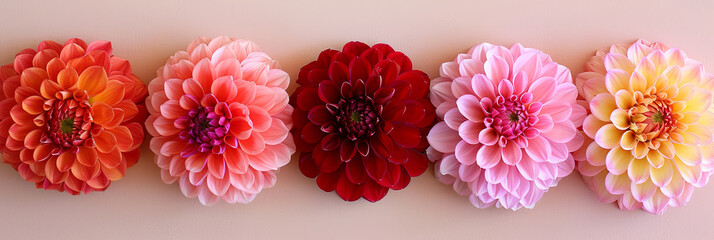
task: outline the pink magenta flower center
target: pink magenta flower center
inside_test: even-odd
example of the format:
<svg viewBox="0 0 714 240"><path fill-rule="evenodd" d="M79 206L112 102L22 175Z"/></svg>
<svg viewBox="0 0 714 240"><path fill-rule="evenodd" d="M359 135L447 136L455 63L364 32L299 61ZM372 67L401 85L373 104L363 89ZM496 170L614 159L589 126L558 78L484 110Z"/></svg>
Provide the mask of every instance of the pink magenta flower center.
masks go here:
<svg viewBox="0 0 714 240"><path fill-rule="evenodd" d="M364 96L361 96L350 99L342 99L337 103L337 109L328 107L328 110L335 116L338 127L338 131L352 141L363 138L369 137L374 135L376 131L376 127L380 120L374 108L374 104L371 98Z"/></svg>
<svg viewBox="0 0 714 240"><path fill-rule="evenodd" d="M42 136L41 141L46 143L51 142L61 149L55 154L82 144L90 137L90 131L92 128L92 118L90 112L90 106L87 100L82 98L78 99L72 98L64 100L54 99L46 100L44 105L46 110L43 117L48 121L46 125L46 135ZM35 119L36 123L41 120Z"/></svg>
<svg viewBox="0 0 714 240"><path fill-rule="evenodd" d="M528 112L525 105L517 96L513 95L508 98L501 96L496 97L496 100L491 107L490 116L486 118L484 122L486 126L494 129L499 135L504 137L509 140L514 139L521 135L534 124L537 119L535 115Z"/></svg>
<svg viewBox="0 0 714 240"><path fill-rule="evenodd" d="M187 116L181 117L186 126L179 134L179 138L197 146L196 151L203 152L213 151L215 153L221 153L225 150L224 139L230 128L230 119L216 113L215 108L210 106L208 107L200 107L190 110Z"/></svg>

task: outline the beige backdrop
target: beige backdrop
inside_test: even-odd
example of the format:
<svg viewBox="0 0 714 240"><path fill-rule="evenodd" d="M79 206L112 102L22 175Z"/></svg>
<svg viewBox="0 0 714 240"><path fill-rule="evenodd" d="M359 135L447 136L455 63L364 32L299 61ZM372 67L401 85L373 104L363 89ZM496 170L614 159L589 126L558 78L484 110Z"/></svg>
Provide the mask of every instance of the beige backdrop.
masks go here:
<svg viewBox="0 0 714 240"><path fill-rule="evenodd" d="M548 0L492 1L365 0L247 1L160 1L146 0L84 1L56 1L0 0L0 62L10 62L16 52L48 39L62 42L76 36L89 40L111 40L116 54L131 61L135 73L147 83L155 76L155 70L175 51L184 49L191 40L200 35L211 37L222 34L253 40L280 63L294 80L300 67L312 60L325 48L340 48L346 41L359 40L369 43L385 42L410 56L416 68L436 77L440 64L481 41L509 45L516 42L542 50L576 73L582 71L584 62L597 49L606 47L615 42L630 42L638 38L661 41L685 50L691 58L702 61L710 71L714 69L714 2L708 0L636 1ZM108 191L81 196L35 189L7 165L0 165L0 239L91 239L213 239L217 238L252 239L456 239L499 238L518 239L641 238L711 239L714 234L714 185L696 190L688 206L671 209L662 217L638 211L620 211L615 205L600 203L576 173L564 179L558 187L552 188L532 210L477 209L447 186L437 182L429 170L403 190L391 192L376 205L365 201L343 202L334 192L326 193L317 188L314 180L300 175L295 159L278 173L277 186L264 191L250 204L203 206L195 199L185 199L176 185L164 185L145 142L140 163L129 170L125 178L112 184Z"/></svg>

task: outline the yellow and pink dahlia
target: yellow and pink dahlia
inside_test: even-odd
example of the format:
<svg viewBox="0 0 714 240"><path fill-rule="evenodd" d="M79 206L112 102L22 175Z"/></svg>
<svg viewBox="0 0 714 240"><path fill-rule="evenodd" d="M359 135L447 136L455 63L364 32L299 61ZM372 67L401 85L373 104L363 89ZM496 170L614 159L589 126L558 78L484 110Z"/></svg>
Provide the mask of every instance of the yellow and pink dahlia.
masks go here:
<svg viewBox="0 0 714 240"><path fill-rule="evenodd" d="M578 75L576 82L580 95L589 103L590 111L583 124L583 130L588 138L585 147L576 154L577 167L587 184L604 203L617 201L619 208L628 210L641 208L649 213L663 214L669 206L681 206L688 202L695 187L702 187L707 183L714 167L714 144L711 139L714 126L714 110L712 106L712 88L714 84L714 75L705 73L702 64L686 57L684 52L657 42L653 43L639 40L630 46L614 45L607 51L599 51L586 63L586 71Z"/></svg>
<svg viewBox="0 0 714 240"><path fill-rule="evenodd" d="M222 36L212 39L200 37L191 43L186 51L179 51L167 60L166 64L157 70L157 76L149 85L149 96L146 103L150 114L146 122L147 129L152 136L151 149L156 154L155 161L160 168L163 181L168 184L178 181L183 194L190 198L197 197L202 204L211 205L222 199L229 203L249 203L264 188L272 187L276 180L274 171L288 163L296 148L288 130L292 127L291 116L293 109L288 103L289 99L286 89L289 84L289 76L279 68L278 64L251 42Z"/></svg>
<svg viewBox="0 0 714 240"><path fill-rule="evenodd" d="M142 125L145 110L140 104L146 96L146 86L132 73L128 61L113 55L110 41L95 41L88 45L80 39L69 39L64 45L51 41L41 42L37 49L26 49L17 54L13 63L0 68L0 81L2 85L0 96L0 146L4 162L16 169L25 180L35 183L37 188L52 189L76 194L105 190L112 182L120 179L125 175L126 169L138 161L139 149L144 137Z"/></svg>

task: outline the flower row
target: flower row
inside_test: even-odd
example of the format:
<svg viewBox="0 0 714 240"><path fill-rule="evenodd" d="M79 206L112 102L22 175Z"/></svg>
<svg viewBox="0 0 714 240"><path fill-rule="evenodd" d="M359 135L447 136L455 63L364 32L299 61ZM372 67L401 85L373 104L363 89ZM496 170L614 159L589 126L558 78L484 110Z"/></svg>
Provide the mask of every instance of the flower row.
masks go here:
<svg viewBox="0 0 714 240"><path fill-rule="evenodd" d="M509 48L483 43L441 65L438 77L431 79L424 72L413 69L410 58L386 44L367 45L359 42L348 42L341 51L328 49L299 70L296 91L289 96L290 76L252 42L222 36L213 39L199 38L169 58L147 86L133 74L129 62L112 54L111 43L104 41L88 43L74 38L63 44L45 40L35 49L25 49L17 54L13 63L0 67L0 148L2 159L36 187L78 194L104 190L114 181L121 179L139 157L145 129L152 137L149 144L165 184L177 182L183 194L208 206L219 201L249 203L262 190L276 184L276 170L288 163L295 152L299 152L299 169L306 177L315 178L319 188L351 202L362 198L375 203L390 191L406 188L412 178L423 174L432 160L436 178L470 200L475 207L532 208L547 190L576 169L602 202L616 202L621 209L640 209L661 215L668 207L687 204L695 187L705 186L714 168L714 110L711 103L714 75L706 73L700 63L686 57L682 50L643 40L597 52L573 81L570 71L541 51L516 44Z"/></svg>

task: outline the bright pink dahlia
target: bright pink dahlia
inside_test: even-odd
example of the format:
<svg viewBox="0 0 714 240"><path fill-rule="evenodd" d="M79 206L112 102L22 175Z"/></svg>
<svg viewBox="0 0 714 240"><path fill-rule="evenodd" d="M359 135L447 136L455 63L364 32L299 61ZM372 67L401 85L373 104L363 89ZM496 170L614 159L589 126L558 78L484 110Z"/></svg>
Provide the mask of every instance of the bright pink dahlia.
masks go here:
<svg viewBox="0 0 714 240"><path fill-rule="evenodd" d="M146 96L146 85L133 74L128 61L113 55L111 43L106 41L97 41L87 44L82 39L72 38L62 45L52 41L44 41L35 49L26 49L17 54L13 63L0 67L0 84L2 88L0 95L0 148L4 162L10 164L27 181L35 183L37 188L50 189L76 194L106 190L111 183L124 177L126 170L138 161L140 153L139 147L143 141L144 135L141 123L147 115L142 103Z"/></svg>
<svg viewBox="0 0 714 240"><path fill-rule="evenodd" d="M582 145L583 137L577 130L585 115L585 109L576 103L577 92L568 69L552 61L549 56L536 49L524 48L519 43L509 48L484 43L471 49L466 53L458 55L455 61L442 64L439 78L432 80L431 101L437 107L436 112L443 121L436 124L427 137L431 146L428 151L429 159L436 162L435 174L439 180L446 184L452 184L457 193L468 196L473 205L482 208L494 205L515 210L523 206L530 209L551 186L555 186L560 179L570 174L574 167L574 161L571 153Z"/></svg>
<svg viewBox="0 0 714 240"><path fill-rule="evenodd" d="M297 82L301 85L291 97L291 102L296 108L293 114L295 125L294 134L300 155L299 168L305 176L316 179L318 186L326 192L335 191L345 201L354 201L362 197L371 202L378 201L386 195L389 189L398 190L407 186L411 178L423 174L429 162L423 152L428 145L425 136L435 117L434 110L428 99L428 76L421 71L413 70L410 59L401 52L395 52L388 44L377 44L371 47L361 42L350 42L345 45L342 51L328 50L321 52L318 59L301 68Z"/></svg>
<svg viewBox="0 0 714 240"><path fill-rule="evenodd" d="M590 111L583 124L587 145L575 154L578 168L585 181L602 202L616 202L621 209L642 209L650 213L663 214L669 206L682 206L688 202L694 189L705 185L714 171L714 140L711 133L714 128L714 107L711 103L714 86L714 75L706 73L701 63L688 58L683 51L659 43L640 40L629 46L614 45L607 51L598 51L586 65L586 71L577 76L576 83L582 97L589 103Z"/></svg>
<svg viewBox="0 0 714 240"><path fill-rule="evenodd" d="M163 181L168 184L178 181L183 194L189 198L198 197L201 204L210 205L221 199L229 203L249 203L262 189L272 187L276 180L274 171L288 163L295 150L289 131L292 125L290 117L293 109L288 103L289 97L285 90L289 84L289 76L279 68L278 64L251 42L222 36L212 39L200 37L191 43L186 51L178 51L157 72L157 76L149 85L147 104L150 115L146 122L147 129L152 136L151 149L156 155L155 160L160 168Z"/></svg>

